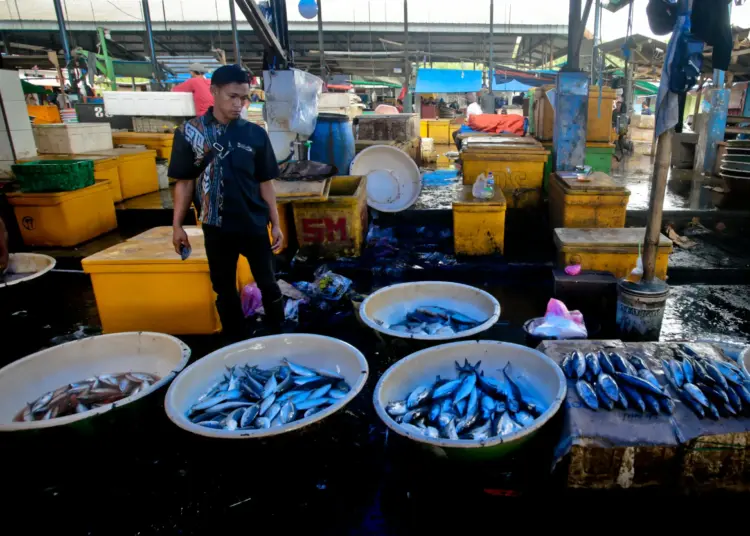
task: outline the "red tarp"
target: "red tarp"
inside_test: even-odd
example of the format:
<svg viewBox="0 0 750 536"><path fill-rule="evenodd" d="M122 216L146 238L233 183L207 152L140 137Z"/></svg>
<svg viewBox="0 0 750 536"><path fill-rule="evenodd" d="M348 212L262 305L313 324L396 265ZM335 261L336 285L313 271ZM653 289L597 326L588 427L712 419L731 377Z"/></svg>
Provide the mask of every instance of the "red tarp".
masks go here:
<svg viewBox="0 0 750 536"><path fill-rule="evenodd" d="M524 136L524 117L520 115L510 114L506 115L484 114L474 114L469 117L469 127L473 130L481 132L496 133L509 133L521 136Z"/></svg>

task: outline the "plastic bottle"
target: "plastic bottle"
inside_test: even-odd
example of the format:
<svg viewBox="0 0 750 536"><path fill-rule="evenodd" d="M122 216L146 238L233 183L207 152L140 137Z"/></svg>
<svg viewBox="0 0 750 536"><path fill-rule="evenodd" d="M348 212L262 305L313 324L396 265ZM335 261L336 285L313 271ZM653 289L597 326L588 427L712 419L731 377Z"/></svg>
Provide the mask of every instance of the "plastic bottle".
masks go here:
<svg viewBox="0 0 750 536"><path fill-rule="evenodd" d="M486 183L485 190L485 196L483 196L487 199L493 199L495 192L495 183L494 176L493 172L489 172Z"/></svg>
<svg viewBox="0 0 750 536"><path fill-rule="evenodd" d="M483 199L485 194L486 182L485 176L482 172L477 178L472 188L472 192L474 197L478 199Z"/></svg>

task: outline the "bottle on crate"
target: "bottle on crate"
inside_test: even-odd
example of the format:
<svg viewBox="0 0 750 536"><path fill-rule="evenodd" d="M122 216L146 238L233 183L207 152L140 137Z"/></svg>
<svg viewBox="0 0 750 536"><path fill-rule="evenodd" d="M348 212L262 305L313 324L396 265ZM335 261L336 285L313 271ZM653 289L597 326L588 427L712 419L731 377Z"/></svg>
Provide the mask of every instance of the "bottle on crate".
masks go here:
<svg viewBox="0 0 750 536"><path fill-rule="evenodd" d="M494 176L493 172L489 172L486 182L485 191L485 199L493 199L495 192L495 183Z"/></svg>

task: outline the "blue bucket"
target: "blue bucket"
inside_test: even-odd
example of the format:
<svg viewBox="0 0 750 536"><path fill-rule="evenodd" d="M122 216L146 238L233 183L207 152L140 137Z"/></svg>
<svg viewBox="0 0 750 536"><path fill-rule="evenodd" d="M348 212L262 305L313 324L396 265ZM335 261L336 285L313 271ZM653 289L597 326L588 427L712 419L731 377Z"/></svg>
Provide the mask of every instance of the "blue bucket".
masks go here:
<svg viewBox="0 0 750 536"><path fill-rule="evenodd" d="M348 174L351 163L355 155L355 143L350 120L346 115L324 113L318 115L316 127L310 139L313 143L310 149L310 160L325 163L336 167L339 174L344 175Z"/></svg>

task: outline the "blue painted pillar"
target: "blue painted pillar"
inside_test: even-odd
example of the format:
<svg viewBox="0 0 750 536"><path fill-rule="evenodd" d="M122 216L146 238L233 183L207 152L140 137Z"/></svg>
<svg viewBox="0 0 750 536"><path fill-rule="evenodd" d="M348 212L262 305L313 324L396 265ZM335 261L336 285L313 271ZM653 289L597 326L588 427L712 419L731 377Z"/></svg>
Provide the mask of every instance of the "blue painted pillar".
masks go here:
<svg viewBox="0 0 750 536"><path fill-rule="evenodd" d="M713 172L715 161L716 160L718 143L724 140L731 89L715 89L711 91L710 100L710 110L708 116L708 121L707 136L703 171L709 174Z"/></svg>
<svg viewBox="0 0 750 536"><path fill-rule="evenodd" d="M574 170L576 166L584 166L586 147L588 108L589 80L588 73L577 71L566 72L560 71L557 76L555 104L555 117L553 137L553 147L556 158L554 169L565 171Z"/></svg>
<svg viewBox="0 0 750 536"><path fill-rule="evenodd" d="M745 99L744 104L743 111L742 115L747 118L750 113L750 84L749 82L747 88L746 86L745 95Z"/></svg>

